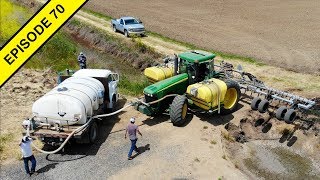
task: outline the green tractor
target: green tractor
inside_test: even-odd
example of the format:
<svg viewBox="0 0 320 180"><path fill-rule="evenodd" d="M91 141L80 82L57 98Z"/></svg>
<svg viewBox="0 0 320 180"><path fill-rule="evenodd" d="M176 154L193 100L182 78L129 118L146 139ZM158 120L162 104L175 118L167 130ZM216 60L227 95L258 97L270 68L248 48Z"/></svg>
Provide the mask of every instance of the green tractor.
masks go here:
<svg viewBox="0 0 320 180"><path fill-rule="evenodd" d="M224 80L223 76L223 72L216 72L214 69L214 62L215 54L203 51L198 50L181 53L170 61L166 60L164 65L146 68L144 72L146 76L152 84L144 89L144 99L135 103L135 108L140 111L140 112L149 116L155 116L169 110L172 123L176 126L180 126L184 124L186 120L188 108L197 109L211 113L217 111L222 114L228 114L236 111L240 95L240 88L237 82L230 80Z"/></svg>

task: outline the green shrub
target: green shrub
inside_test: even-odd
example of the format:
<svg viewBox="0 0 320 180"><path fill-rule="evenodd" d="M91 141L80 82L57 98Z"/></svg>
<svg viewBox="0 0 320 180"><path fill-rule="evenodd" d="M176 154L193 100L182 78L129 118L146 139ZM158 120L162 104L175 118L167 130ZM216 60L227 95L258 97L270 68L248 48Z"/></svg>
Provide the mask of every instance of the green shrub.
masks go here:
<svg viewBox="0 0 320 180"><path fill-rule="evenodd" d="M134 96L141 95L143 94L143 89L149 85L149 83L146 78L142 76L139 78L135 78L133 79L128 76L121 76L118 87L119 87L120 93L126 94Z"/></svg>

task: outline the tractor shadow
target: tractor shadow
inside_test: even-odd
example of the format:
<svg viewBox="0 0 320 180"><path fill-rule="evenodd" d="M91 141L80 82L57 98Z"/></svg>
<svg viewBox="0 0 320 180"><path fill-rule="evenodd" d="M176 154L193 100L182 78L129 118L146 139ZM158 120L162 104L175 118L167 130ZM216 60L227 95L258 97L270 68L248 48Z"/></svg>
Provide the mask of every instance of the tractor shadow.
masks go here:
<svg viewBox="0 0 320 180"><path fill-rule="evenodd" d="M98 121L98 135L97 140L93 144L81 143L77 143L73 141L67 143L63 150L62 150L55 154L45 156L48 161L57 162L61 162L72 161L84 158L87 156L92 156L96 155L101 146L106 140L111 133L113 128L116 123L120 121L119 115L120 115L125 112L121 112L115 115L103 118L101 121ZM127 100L123 98L118 101L115 111L122 108L126 104ZM44 150L51 151L57 149L49 145L45 145L43 149Z"/></svg>
<svg viewBox="0 0 320 180"><path fill-rule="evenodd" d="M151 126L157 125L164 122L171 123L170 119L170 115L166 113L163 113L159 115L154 117L149 117L146 119L142 121L142 125L146 125ZM184 123L179 127L184 127L188 125L191 121L193 118L193 113L188 112L185 123Z"/></svg>
<svg viewBox="0 0 320 180"><path fill-rule="evenodd" d="M211 124L215 126L224 125L228 123L232 120L234 119L234 115L232 113L230 114L225 115L221 115L216 112L211 114L212 113L206 113L196 112L195 115L201 119L199 120L206 121ZM243 108L245 106L241 104L239 104L236 110L237 111Z"/></svg>
<svg viewBox="0 0 320 180"><path fill-rule="evenodd" d="M165 122L170 120L170 118L169 114L163 113L164 114L160 114L157 116L153 117L149 117L141 122L143 123L141 124L145 125L152 126Z"/></svg>

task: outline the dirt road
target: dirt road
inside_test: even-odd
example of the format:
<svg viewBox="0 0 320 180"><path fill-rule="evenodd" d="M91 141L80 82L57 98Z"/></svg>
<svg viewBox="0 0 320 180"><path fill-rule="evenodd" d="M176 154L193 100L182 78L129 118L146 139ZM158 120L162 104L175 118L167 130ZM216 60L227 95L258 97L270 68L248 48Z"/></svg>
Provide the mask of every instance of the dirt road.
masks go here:
<svg viewBox="0 0 320 180"><path fill-rule="evenodd" d="M148 29L182 41L191 43L204 48L235 54L257 58L267 64L292 70L299 71L306 73L314 73L319 75L320 71L319 66L314 66L320 63L320 38L318 37L320 26L320 4L318 0L309 0L305 1L293 0L249 1L227 0L202 0L201 2L190 0L174 0L168 1L160 0L143 0L139 1L125 0L111 0L107 2L100 0L89 1L85 7L95 11L115 17L126 15L136 16L142 19Z"/></svg>

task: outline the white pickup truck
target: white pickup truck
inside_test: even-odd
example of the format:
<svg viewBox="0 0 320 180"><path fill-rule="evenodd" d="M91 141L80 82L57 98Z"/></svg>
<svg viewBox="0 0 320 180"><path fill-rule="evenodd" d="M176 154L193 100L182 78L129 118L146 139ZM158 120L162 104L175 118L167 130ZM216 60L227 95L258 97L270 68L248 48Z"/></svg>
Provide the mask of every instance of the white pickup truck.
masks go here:
<svg viewBox="0 0 320 180"><path fill-rule="evenodd" d="M145 30L144 26L141 21L136 19L132 17L122 17L119 19L112 19L111 22L111 27L112 27L114 32L118 32L117 31L121 32L127 37L128 37L133 34L138 34L136 35L144 36L145 32Z"/></svg>

